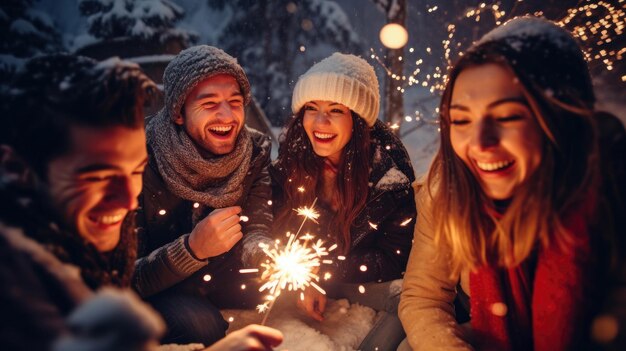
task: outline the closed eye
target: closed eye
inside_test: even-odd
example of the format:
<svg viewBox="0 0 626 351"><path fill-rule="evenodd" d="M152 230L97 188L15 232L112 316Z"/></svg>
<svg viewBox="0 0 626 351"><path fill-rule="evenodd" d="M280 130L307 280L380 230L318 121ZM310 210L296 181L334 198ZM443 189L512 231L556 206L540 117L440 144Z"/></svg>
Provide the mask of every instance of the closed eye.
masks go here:
<svg viewBox="0 0 626 351"><path fill-rule="evenodd" d="M459 119L454 119L449 122L453 125L459 126L469 124L470 122L469 120Z"/></svg>
<svg viewBox="0 0 626 351"><path fill-rule="evenodd" d="M498 117L497 120L501 122L505 122L516 121L523 119L524 118L520 115L509 115L511 116Z"/></svg>
<svg viewBox="0 0 626 351"><path fill-rule="evenodd" d="M304 108L305 111L317 111L317 110L314 106L310 105L305 105Z"/></svg>
<svg viewBox="0 0 626 351"><path fill-rule="evenodd" d="M92 175L92 176L81 177L81 181L93 183L98 182L102 182L107 181L113 178L113 176L111 175L106 175L100 176L96 175Z"/></svg>
<svg viewBox="0 0 626 351"><path fill-rule="evenodd" d="M232 99L234 100L230 100L229 103L234 106L239 106L243 104L243 100L239 99Z"/></svg>

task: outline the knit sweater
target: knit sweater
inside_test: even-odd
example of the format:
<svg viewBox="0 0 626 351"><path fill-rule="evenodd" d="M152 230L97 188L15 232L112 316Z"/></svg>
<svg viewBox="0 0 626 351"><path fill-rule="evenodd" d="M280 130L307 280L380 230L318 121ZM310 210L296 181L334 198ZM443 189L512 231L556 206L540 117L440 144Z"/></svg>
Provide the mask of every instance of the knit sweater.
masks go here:
<svg viewBox="0 0 626 351"><path fill-rule="evenodd" d="M255 266L260 254L259 243L270 241L269 234L272 218L272 212L268 202L271 198L270 178L268 171L271 145L266 136L256 131L251 131L253 144L252 159L248 173L241 185L244 190L242 199L236 204L242 207L242 215L249 217L249 221L241 223L244 236L229 252L219 256L203 260L195 258L187 244L187 239L193 228L193 220L194 202L178 197L169 190L158 172L152 152L149 147L149 162L144 175L144 189L139 198L140 206L137 216L139 243L139 253L132 285L142 297L147 297L179 284L193 276L189 289L194 290L193 285L202 286L204 276L208 274L214 278L222 274L229 274L230 269ZM207 208L202 217L211 212L213 208Z"/></svg>

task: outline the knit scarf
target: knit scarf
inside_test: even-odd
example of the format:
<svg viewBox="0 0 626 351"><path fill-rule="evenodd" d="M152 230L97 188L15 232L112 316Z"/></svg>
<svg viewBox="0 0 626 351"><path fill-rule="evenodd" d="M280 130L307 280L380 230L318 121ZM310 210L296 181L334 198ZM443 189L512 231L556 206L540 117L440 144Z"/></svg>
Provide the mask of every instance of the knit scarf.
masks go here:
<svg viewBox="0 0 626 351"><path fill-rule="evenodd" d="M242 183L250 166L252 151L252 142L246 126L242 128L238 136L234 150L227 155L218 155L208 158L201 155L196 145L183 128L173 123L168 115L162 109L147 125L147 141L153 152L159 172L170 191L181 198L192 201L214 208L221 208L235 205L241 198L243 194Z"/></svg>
<svg viewBox="0 0 626 351"><path fill-rule="evenodd" d="M588 323L593 300L589 288L594 286L590 239L585 211L577 211L567 218L563 225L573 239L571 244L566 250L554 245L540 251L519 266L510 269L485 266L470 274L470 285L471 323L475 336L475 346L480 350L520 351L525 350L544 351L584 349L584 341L588 333Z"/></svg>

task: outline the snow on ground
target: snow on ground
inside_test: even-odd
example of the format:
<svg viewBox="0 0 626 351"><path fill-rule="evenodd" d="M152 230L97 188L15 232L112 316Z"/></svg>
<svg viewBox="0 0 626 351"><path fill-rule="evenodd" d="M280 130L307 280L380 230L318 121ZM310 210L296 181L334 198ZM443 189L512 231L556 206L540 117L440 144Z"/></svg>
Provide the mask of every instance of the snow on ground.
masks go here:
<svg viewBox="0 0 626 351"><path fill-rule="evenodd" d="M324 314L325 320L320 323L307 316L296 307L296 294L290 293L283 293L276 301L275 305L271 311L266 324L280 330L284 335L284 342L276 349L283 350L296 351L300 350L333 351L343 351L356 350L373 325L376 317L376 312L371 308L356 304L350 304L347 299L329 300ZM252 310L223 310L222 314L226 320L230 322L228 333L237 330L249 324L260 324L264 315Z"/></svg>

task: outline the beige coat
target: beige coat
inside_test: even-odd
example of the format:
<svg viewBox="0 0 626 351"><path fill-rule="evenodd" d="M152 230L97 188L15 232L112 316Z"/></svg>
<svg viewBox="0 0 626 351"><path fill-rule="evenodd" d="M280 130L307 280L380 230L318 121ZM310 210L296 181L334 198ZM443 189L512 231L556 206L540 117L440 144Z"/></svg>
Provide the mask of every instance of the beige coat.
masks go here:
<svg viewBox="0 0 626 351"><path fill-rule="evenodd" d="M398 313L407 335L408 341L414 351L423 350L474 350L468 342L470 331L468 327L461 326L456 323L453 303L456 296L456 286L459 281L459 276L452 276L449 261L450 252L443 247L437 246L434 241L431 201L424 186L420 189L416 185L415 190L417 211L418 215L414 235L414 240L406 270ZM463 271L460 278L462 288L464 292L469 293L469 271Z"/></svg>

